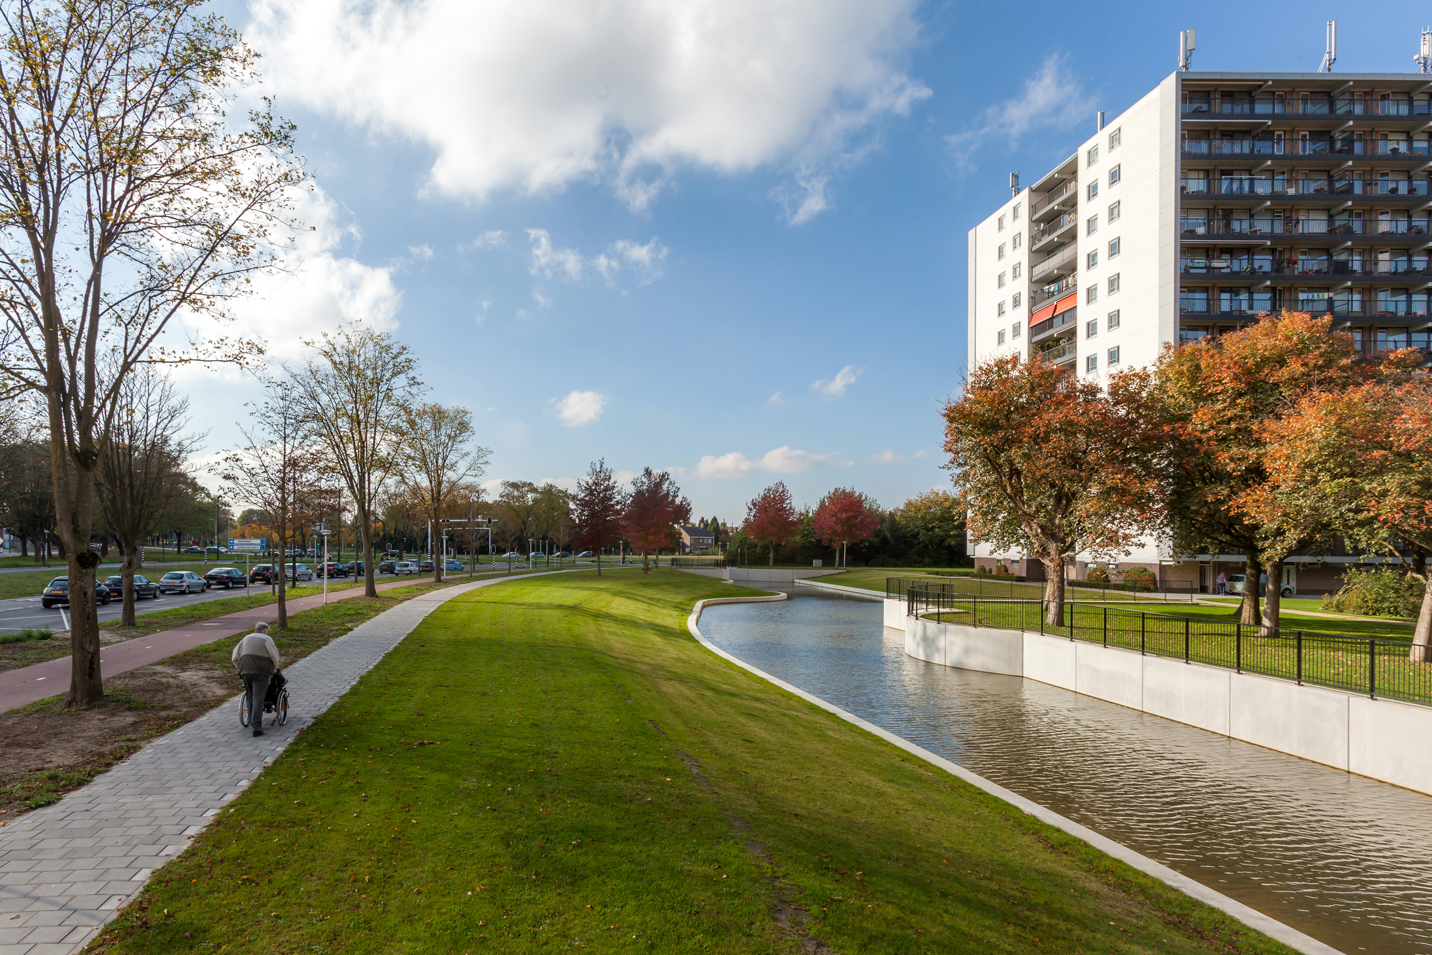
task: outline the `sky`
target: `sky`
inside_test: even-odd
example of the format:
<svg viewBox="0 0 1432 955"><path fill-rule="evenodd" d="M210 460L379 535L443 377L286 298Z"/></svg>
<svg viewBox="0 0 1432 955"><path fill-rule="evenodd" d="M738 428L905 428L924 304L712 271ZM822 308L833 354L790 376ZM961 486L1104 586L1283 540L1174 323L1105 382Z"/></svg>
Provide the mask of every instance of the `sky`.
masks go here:
<svg viewBox="0 0 1432 955"><path fill-rule="evenodd" d="M1096 111L1121 112L1175 69L1179 29L1197 29L1194 70L1314 72L1323 54L1324 21L1355 7L1324 2L1204 3L1195 10L1116 0L1085 12L1062 4L823 0L525 0L254 0L215 7L261 55L262 82L240 96L267 96L296 126L312 184L296 211L305 226L283 273L265 277L235 310L238 326L265 339L272 363L301 361L305 340L354 320L389 330L417 355L430 400L469 407L491 459L482 480L548 480L570 487L599 458L619 473L668 469L692 501L694 515L738 522L761 487L783 479L799 504L814 504L833 487L856 487L888 507L949 481L941 467L941 409L965 373L966 232L1004 198L1011 170L1033 182L1093 131ZM1338 72L1409 72L1427 6L1386 1L1340 24ZM179 373L205 441L199 464L238 444L257 382L223 368Z"/></svg>

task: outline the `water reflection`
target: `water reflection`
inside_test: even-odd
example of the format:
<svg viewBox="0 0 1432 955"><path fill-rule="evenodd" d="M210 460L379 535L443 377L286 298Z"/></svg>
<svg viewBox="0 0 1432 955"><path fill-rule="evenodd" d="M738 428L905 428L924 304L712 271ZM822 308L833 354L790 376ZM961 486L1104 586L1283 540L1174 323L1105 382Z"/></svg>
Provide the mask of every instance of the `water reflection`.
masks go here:
<svg viewBox="0 0 1432 955"><path fill-rule="evenodd" d="M796 592L787 603L715 606L704 613L700 629L713 643L755 666L848 710L1346 952L1432 953L1432 832L1432 798L1021 678L961 671L918 661L903 653L903 633L881 626L881 605Z"/></svg>

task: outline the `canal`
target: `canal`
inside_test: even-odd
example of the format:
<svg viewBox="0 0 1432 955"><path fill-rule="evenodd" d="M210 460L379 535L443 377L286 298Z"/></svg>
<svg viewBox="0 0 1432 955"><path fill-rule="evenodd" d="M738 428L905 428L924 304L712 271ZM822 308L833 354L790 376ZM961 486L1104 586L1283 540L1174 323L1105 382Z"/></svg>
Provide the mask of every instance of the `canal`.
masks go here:
<svg viewBox="0 0 1432 955"><path fill-rule="evenodd" d="M847 710L1347 953L1432 954L1432 798L1023 678L957 670L916 660L904 654L904 632L883 628L880 604L822 595L796 588L789 602L714 606L704 612L699 628L712 643L755 667ZM1429 741L1407 740L1426 754Z"/></svg>

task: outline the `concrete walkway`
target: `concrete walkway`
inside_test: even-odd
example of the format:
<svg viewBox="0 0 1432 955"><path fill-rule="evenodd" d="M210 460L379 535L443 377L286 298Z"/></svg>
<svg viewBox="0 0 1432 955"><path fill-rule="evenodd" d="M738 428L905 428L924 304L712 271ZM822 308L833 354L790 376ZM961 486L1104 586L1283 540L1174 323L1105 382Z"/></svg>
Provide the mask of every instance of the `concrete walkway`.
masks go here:
<svg viewBox="0 0 1432 955"><path fill-rule="evenodd" d="M505 576L425 593L381 614L286 669L292 696L287 726L265 725L266 737L255 738L238 723L238 697L155 742L83 788L0 829L0 955L69 955L82 949L117 911L137 894L154 871L182 851L226 803L242 792L287 745L441 604L463 592L513 579Z"/></svg>
<svg viewBox="0 0 1432 955"><path fill-rule="evenodd" d="M273 603L193 623L184 627L106 645L101 648L101 673L104 678L158 662L175 654L245 630L251 630L257 622L273 623L277 618L277 606ZM71 657L60 658L0 673L0 712L8 710L66 692L70 679ZM323 606L322 593L286 601L289 614ZM379 592L398 587L430 582L432 577L403 577L376 585ZM361 586L329 594L329 602L363 596ZM460 575L448 579L462 579Z"/></svg>

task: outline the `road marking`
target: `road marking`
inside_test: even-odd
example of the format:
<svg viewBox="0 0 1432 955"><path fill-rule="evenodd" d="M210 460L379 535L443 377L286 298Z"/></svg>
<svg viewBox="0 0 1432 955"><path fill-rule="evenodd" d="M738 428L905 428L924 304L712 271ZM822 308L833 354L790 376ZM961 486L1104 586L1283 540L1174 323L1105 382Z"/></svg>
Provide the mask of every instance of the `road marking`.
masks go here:
<svg viewBox="0 0 1432 955"><path fill-rule="evenodd" d="M68 630L71 629L69 619L65 610L61 609L62 618L64 625L64 629Z"/></svg>
<svg viewBox="0 0 1432 955"><path fill-rule="evenodd" d="M38 677L37 679L36 677L36 682L42 681L48 678L46 677Z"/></svg>

